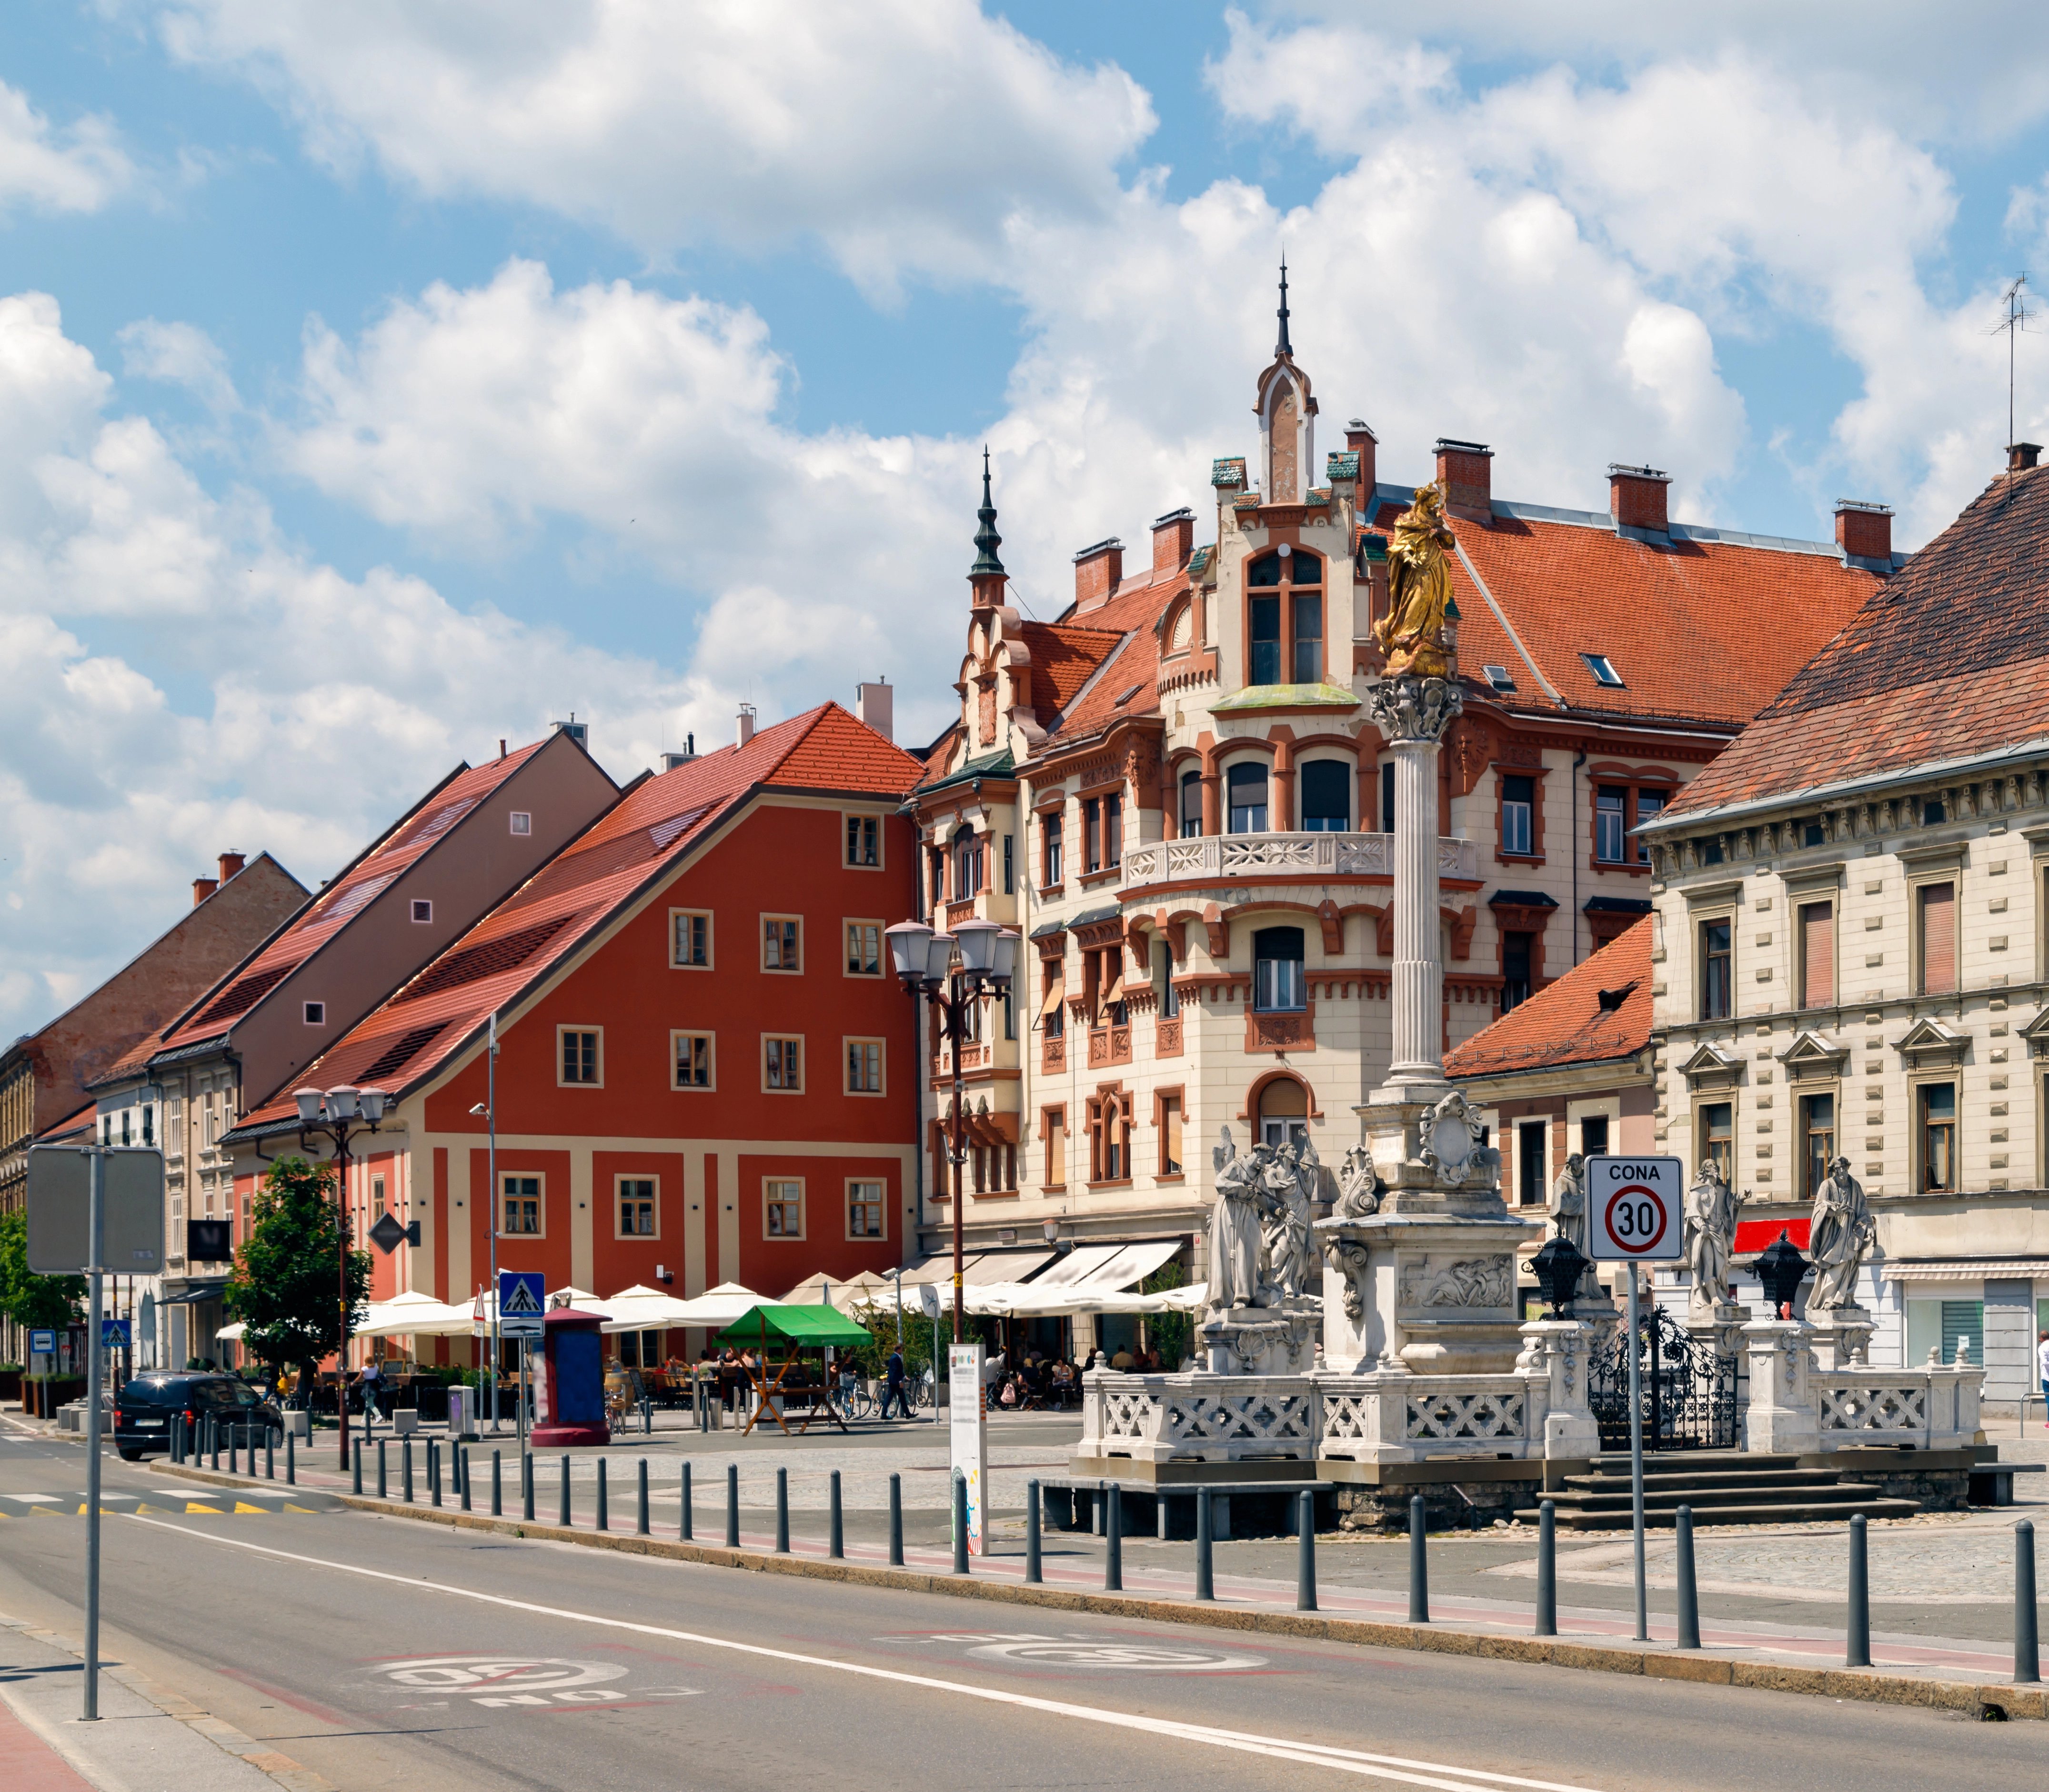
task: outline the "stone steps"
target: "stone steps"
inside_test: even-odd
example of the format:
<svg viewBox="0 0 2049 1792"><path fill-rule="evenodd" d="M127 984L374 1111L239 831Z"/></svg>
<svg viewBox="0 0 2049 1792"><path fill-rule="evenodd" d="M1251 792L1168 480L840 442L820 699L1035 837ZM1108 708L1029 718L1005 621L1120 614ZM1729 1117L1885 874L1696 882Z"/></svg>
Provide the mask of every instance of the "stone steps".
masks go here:
<svg viewBox="0 0 2049 1792"><path fill-rule="evenodd" d="M1841 1522L1859 1512L1868 1518L1909 1517L1921 1509L1915 1501L1890 1497L1876 1487L1843 1479L1841 1470L1799 1467L1790 1455L1747 1456L1737 1452L1705 1452L1654 1456L1646 1460L1644 1482L1647 1526L1673 1529L1678 1506L1689 1506L1699 1524L1727 1525ZM1628 1458L1608 1455L1595 1460L1592 1473L1566 1477L1563 1489L1550 1495L1557 1525L1568 1531L1627 1530L1634 1518ZM1516 1512L1518 1522L1536 1522L1538 1511L1533 1506Z"/></svg>
<svg viewBox="0 0 2049 1792"><path fill-rule="evenodd" d="M1915 1502L1889 1499L1869 1488L1860 1490L1864 1497L1837 1506L1823 1506L1810 1503L1763 1503L1695 1510L1697 1529L1709 1526L1766 1525L1842 1522L1857 1512L1868 1518L1910 1518L1922 1510ZM1619 1511L1557 1511L1558 1528L1569 1532L1626 1531L1633 1526L1633 1514L1627 1506ZM1654 1509L1647 1498L1646 1530L1670 1530L1676 1528L1675 1506L1689 1502L1675 1500L1666 1508ZM1539 1518L1535 1509L1519 1510L1514 1514L1518 1522L1534 1525Z"/></svg>

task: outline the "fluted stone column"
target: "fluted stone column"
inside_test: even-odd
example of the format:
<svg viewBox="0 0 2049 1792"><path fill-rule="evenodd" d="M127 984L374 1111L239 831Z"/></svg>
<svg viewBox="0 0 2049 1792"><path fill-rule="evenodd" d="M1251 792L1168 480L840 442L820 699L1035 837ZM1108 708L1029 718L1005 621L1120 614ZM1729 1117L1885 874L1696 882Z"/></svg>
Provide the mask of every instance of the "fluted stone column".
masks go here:
<svg viewBox="0 0 2049 1792"><path fill-rule="evenodd" d="M1462 709L1462 692L1449 680L1405 676L1382 681L1368 693L1371 713L1394 752L1396 795L1394 840L1394 962L1391 974L1392 1055L1388 1079L1376 1097L1382 1101L1428 1101L1443 1091L1443 970L1439 890L1438 759L1445 729Z"/></svg>

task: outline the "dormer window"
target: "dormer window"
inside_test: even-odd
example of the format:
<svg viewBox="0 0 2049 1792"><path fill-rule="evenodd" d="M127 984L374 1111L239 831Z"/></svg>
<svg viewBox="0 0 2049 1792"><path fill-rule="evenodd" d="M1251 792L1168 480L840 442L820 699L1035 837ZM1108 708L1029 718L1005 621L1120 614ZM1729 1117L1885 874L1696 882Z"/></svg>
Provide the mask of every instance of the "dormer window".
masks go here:
<svg viewBox="0 0 2049 1792"><path fill-rule="evenodd" d="M1506 667L1490 663L1483 666L1482 670L1491 688L1498 693L1514 693L1517 688Z"/></svg>
<svg viewBox="0 0 2049 1792"><path fill-rule="evenodd" d="M1324 674L1324 562L1318 554L1293 550L1285 543L1274 552L1258 557L1248 564L1248 684L1254 686L1320 682Z"/></svg>

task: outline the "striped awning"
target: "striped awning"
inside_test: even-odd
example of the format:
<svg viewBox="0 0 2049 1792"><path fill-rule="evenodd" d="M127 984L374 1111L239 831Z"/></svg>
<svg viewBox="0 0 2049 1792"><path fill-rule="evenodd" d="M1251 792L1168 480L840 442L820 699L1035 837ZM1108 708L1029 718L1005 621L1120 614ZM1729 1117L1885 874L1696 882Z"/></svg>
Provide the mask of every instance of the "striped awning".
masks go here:
<svg viewBox="0 0 2049 1792"><path fill-rule="evenodd" d="M1975 1281L1985 1279L2049 1280L2049 1258L2028 1259L1950 1260L1900 1260L1879 1264L1878 1268L1884 1279L1896 1281Z"/></svg>

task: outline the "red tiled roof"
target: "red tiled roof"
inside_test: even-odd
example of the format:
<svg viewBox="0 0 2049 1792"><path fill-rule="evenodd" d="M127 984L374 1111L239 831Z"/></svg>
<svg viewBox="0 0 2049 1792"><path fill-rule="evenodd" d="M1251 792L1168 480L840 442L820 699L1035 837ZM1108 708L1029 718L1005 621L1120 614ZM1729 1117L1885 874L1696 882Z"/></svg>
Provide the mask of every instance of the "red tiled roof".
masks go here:
<svg viewBox="0 0 2049 1792"><path fill-rule="evenodd" d="M1833 554L1674 535L1669 546L1653 546L1604 527L1531 519L1497 511L1491 526L1453 519L1452 534L1487 588L1484 594L1456 554L1452 566L1459 611L1459 664L1470 679L1487 663L1505 667L1517 687L1507 707L1559 714L1487 600L1490 593L1530 659L1574 712L1737 725L1748 721L1884 582L1879 575L1847 566ZM1600 684L1580 655L1607 654L1624 682L1621 689ZM1383 504L1377 526L1389 530L1403 507Z"/></svg>
<svg viewBox="0 0 2049 1792"><path fill-rule="evenodd" d="M1135 628L1126 643L1071 709L1062 714L1059 744L1093 735L1122 717L1158 711L1157 680L1161 643L1157 631L1148 624Z"/></svg>
<svg viewBox="0 0 2049 1792"><path fill-rule="evenodd" d="M1118 643L1122 629L1027 621L1021 624L1021 634L1032 655L1032 706L1041 726L1046 725L1070 703Z"/></svg>
<svg viewBox="0 0 2049 1792"><path fill-rule="evenodd" d="M164 1033L158 1049L173 1049L219 1035L256 1005L267 993L337 933L381 891L431 849L453 825L546 744L543 741L453 775L335 880L317 898Z"/></svg>
<svg viewBox="0 0 2049 1792"><path fill-rule="evenodd" d="M521 887L307 1067L305 1081L325 1087L383 1079L395 1094L420 1083L462 1047L489 1016L568 958L624 904L710 834L738 802L760 788L830 791L871 797L901 798L919 779L921 764L835 704L762 729L746 747L726 746L642 783ZM281 1096L245 1118L241 1125L260 1128L295 1113L289 1096Z"/></svg>
<svg viewBox="0 0 2049 1792"><path fill-rule="evenodd" d="M1446 1075L1459 1079L1625 1059L1647 1047L1651 1025L1650 966L1651 917L1647 916L1563 976L1447 1055ZM1602 1006L1603 993L1620 1001L1611 1009Z"/></svg>
<svg viewBox="0 0 2049 1792"><path fill-rule="evenodd" d="M1740 739L1689 786L1671 813L1690 813L2020 744L2049 733L2049 467L2000 477L1869 601L1783 690Z"/></svg>

